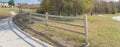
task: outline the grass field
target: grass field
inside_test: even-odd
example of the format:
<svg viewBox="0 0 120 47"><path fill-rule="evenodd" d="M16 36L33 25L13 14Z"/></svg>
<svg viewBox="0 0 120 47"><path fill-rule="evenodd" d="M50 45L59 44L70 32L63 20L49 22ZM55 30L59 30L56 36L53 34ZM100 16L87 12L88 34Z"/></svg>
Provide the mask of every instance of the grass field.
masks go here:
<svg viewBox="0 0 120 47"><path fill-rule="evenodd" d="M111 16L113 15L109 16L109 14L103 14L106 16L108 16L106 17L94 16L88 16L89 32L89 37L90 47L119 47L120 45L119 41L120 43L120 21L116 21L110 18L107 17L109 17L113 17ZM31 25L32 28L48 36L54 40L55 41L57 41L61 44L65 45L67 47L80 47L80 46L84 41L84 37L81 35L74 33L58 29L54 28L50 28L49 26L49 31L47 32L44 31L45 27L44 25L39 24L39 22L37 23L35 23ZM60 27L67 28L79 31L83 31L84 30L78 27L75 27L62 24L55 23L53 22L49 22L50 25L56 26ZM46 42L51 43L47 41L50 39L45 39L44 36L39 35L35 34L34 36L34 33L29 30L24 30L35 37L40 39ZM79 24L84 22L76 20L74 21L70 21L68 22Z"/></svg>
<svg viewBox="0 0 120 47"><path fill-rule="evenodd" d="M0 8L0 14L6 14L12 11L13 11L17 12L18 10L18 8Z"/></svg>
<svg viewBox="0 0 120 47"><path fill-rule="evenodd" d="M17 8L0 8L0 14L6 14L12 11L17 12L19 12L19 9ZM26 12L35 12L37 10L33 9L23 9L25 13Z"/></svg>
<svg viewBox="0 0 120 47"><path fill-rule="evenodd" d="M109 18L94 16L89 16L89 35L90 47L119 47L120 45L119 41L120 43L120 28L119 30L120 26L120 22L119 21L115 21ZM68 47L79 47L82 42L83 42L83 37L82 39L83 36L69 32L62 30L54 28L50 28L50 31L48 32L44 32L45 34L49 36L53 39L63 44ZM51 25L62 27L66 28L70 28L70 29L82 31L81 28L69 26L61 24L53 23L52 21ZM32 25L32 27L39 31L43 30L41 29L46 29L44 27L37 23L36 23ZM80 21L75 21L73 22L77 23Z"/></svg>
<svg viewBox="0 0 120 47"><path fill-rule="evenodd" d="M13 11L17 13L19 12L19 9L17 8L0 8L0 19L3 18L5 18L11 16L10 12ZM24 12L35 12L36 10L24 9L23 8Z"/></svg>
<svg viewBox="0 0 120 47"><path fill-rule="evenodd" d="M0 8L0 19L5 18L11 16L10 12L13 11L17 12L19 10L16 8Z"/></svg>
<svg viewBox="0 0 120 47"><path fill-rule="evenodd" d="M104 17L100 17L97 16L93 17L89 17L89 40L91 44L91 47L119 47L120 45L119 41L120 42L119 38L120 39L119 35L120 37L120 28L119 30L120 26L120 22L118 21L113 20L109 18Z"/></svg>

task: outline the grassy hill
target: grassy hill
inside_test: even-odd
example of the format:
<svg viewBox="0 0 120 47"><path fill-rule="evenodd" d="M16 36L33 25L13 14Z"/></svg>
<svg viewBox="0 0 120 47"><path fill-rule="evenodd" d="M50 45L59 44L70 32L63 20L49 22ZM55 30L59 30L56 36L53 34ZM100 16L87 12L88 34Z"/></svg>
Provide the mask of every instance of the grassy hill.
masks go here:
<svg viewBox="0 0 120 47"><path fill-rule="evenodd" d="M89 37L90 47L119 47L120 45L119 41L120 43L120 21L116 21L110 18L108 18L109 16L108 17L92 16L88 16L89 32ZM31 27L39 32L40 32L47 36L51 38L55 41L60 42L58 43L65 45L63 46L72 47L80 47L80 46L84 41L84 37L81 35L66 31L54 28L50 28L49 26L49 30L48 32L44 31L45 27L45 26L41 24L38 22L39 23L35 23L31 24ZM68 26L69 25L60 24L52 22L49 22L50 25L52 25L60 27L67 28L75 30L82 31L82 29L78 27ZM51 44L49 41L49 39L46 39L45 36L40 35L36 34L33 32L31 32L31 30L24 29L24 30L35 37ZM70 21L68 22L79 24L83 22L76 20L74 21Z"/></svg>
<svg viewBox="0 0 120 47"><path fill-rule="evenodd" d="M120 34L120 28L119 30L120 26L120 22L118 21L116 21L110 18L102 17L94 16L96 17L89 17L89 40L91 44L91 47L119 47L120 45L119 41L120 43L120 36L119 38Z"/></svg>

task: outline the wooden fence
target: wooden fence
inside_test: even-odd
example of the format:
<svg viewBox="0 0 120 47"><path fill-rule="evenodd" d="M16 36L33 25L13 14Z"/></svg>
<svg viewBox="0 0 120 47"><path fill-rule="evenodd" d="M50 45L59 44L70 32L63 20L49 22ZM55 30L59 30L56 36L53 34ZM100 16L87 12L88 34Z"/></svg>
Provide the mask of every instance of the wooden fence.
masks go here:
<svg viewBox="0 0 120 47"><path fill-rule="evenodd" d="M48 31L49 27L57 28L60 29L72 32L86 36L85 37L85 44L84 42L85 47L88 47L89 46L88 37L88 28L87 15L84 15L84 18L73 17L63 16L49 15L47 14L49 13L44 14L32 13L28 13L24 15L26 15L29 16L29 23L35 22L39 22L39 20L41 20L45 22L46 23L40 23L46 26L44 27L46 28L45 31ZM65 28L54 26L48 24L49 22L53 22L57 23L64 24L72 26L84 28L84 32L77 31ZM49 19L49 17L60 18L64 18L74 20L82 20L84 23L84 25L73 24L66 22L54 20ZM37 19L38 20L33 20L33 19ZM29 14L30 15L28 15L28 14ZM42 16L42 17L41 18L41 16ZM44 18L43 19L43 17L44 17Z"/></svg>

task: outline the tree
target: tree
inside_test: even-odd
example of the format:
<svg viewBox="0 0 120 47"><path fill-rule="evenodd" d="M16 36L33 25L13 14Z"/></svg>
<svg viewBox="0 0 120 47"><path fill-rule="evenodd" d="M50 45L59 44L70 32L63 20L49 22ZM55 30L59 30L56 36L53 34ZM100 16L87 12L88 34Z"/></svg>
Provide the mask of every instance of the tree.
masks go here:
<svg viewBox="0 0 120 47"><path fill-rule="evenodd" d="M68 15L66 16L74 15L74 16L88 12L92 12L91 11L93 7L93 1L95 0L43 0L41 4L41 6L38 10L38 12L43 12L41 13L49 12L49 14L60 15Z"/></svg>
<svg viewBox="0 0 120 47"><path fill-rule="evenodd" d="M120 12L120 0L117 4L118 11Z"/></svg>
<svg viewBox="0 0 120 47"><path fill-rule="evenodd" d="M115 12L117 12L117 8L115 7L117 7L116 2L110 1L112 2L101 1L97 0L95 3L95 5L93 11L96 13L110 13L108 14L112 13L111 14Z"/></svg>
<svg viewBox="0 0 120 47"><path fill-rule="evenodd" d="M14 0L9 0L9 2L8 2L10 6L15 6Z"/></svg>
<svg viewBox="0 0 120 47"><path fill-rule="evenodd" d="M39 4L34 4L22 3L18 3L17 6L18 8L25 9L37 9L39 6Z"/></svg>

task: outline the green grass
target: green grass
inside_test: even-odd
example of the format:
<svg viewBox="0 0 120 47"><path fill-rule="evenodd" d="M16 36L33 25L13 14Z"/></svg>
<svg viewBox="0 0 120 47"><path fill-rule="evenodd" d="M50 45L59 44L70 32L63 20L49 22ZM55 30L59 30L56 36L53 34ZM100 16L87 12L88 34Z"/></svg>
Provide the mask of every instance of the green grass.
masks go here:
<svg viewBox="0 0 120 47"><path fill-rule="evenodd" d="M119 47L120 45L120 21L116 21L110 18L97 16L88 16L89 31L89 37L90 47ZM45 28L46 27L38 23L35 23L30 26L34 29L35 29L40 32L43 31L45 32L41 32L48 36L52 38L53 40L57 41L62 44L66 46L67 47L80 47L80 46L84 41L84 37L81 35L74 33L62 30L55 28L50 28L49 26L49 31L47 32L44 31ZM61 27L66 28L72 29L73 30L82 31L84 30L78 27L75 27L67 25L55 23L56 22L49 22L50 25ZM71 21L71 23L74 23L79 24L84 22L77 20L76 20L75 21ZM108 16L107 13L105 16L111 17L112 16ZM47 41L47 39L42 39L45 41ZM42 38L40 37L36 37L40 39ZM42 37L44 37L43 35ZM28 32L29 34L29 31Z"/></svg>
<svg viewBox="0 0 120 47"><path fill-rule="evenodd" d="M89 23L89 40L91 45L89 46L92 47L119 47L120 46L120 42L119 44L120 40L120 28L119 30L120 26L120 22L113 20L110 18L95 16L90 16L88 17ZM64 43L67 45L73 45L71 47L77 46L75 47L79 46L81 46L79 45L83 42L83 38L81 37L84 37L73 33L72 33L62 30L54 28L50 28L50 29L54 29L45 35L52 36L53 38L53 39L58 40L56 41L63 41L63 44ZM61 24L53 23L50 24L53 25L61 27L70 28L74 30L81 30L76 27L69 26ZM41 30L43 29L39 27L40 25L33 24L33 27L37 29ZM75 21L73 23L75 22L76 23L80 21ZM61 38L65 38L62 40L60 38ZM72 42L71 43L67 43L68 42ZM56 39L54 38L58 38L59 39ZM65 42L64 41L66 41L66 43ZM61 43L62 43L62 42L59 42Z"/></svg>
<svg viewBox="0 0 120 47"><path fill-rule="evenodd" d="M120 22L110 19L112 18L101 17L95 16L96 17L92 18L92 21L90 17L89 20L90 18L89 23L89 40L91 44L91 47L119 47L120 45L120 43L117 42L120 42L119 38L120 39L119 35L120 37L120 28L119 30L120 26L119 27L120 23Z"/></svg>
<svg viewBox="0 0 120 47"><path fill-rule="evenodd" d="M17 8L0 8L0 14L7 14L12 11L14 11L18 13L19 11L19 9ZM34 10L27 9L23 9L25 13L26 12L36 12L35 8Z"/></svg>
<svg viewBox="0 0 120 47"><path fill-rule="evenodd" d="M5 18L11 16L10 12L13 11L17 13L19 12L19 9L17 8L0 8L0 19ZM35 10L26 9L23 9L25 13L26 12L35 12L37 10L33 9Z"/></svg>
<svg viewBox="0 0 120 47"><path fill-rule="evenodd" d="M0 19L1 19L11 16L10 12L13 11L17 12L19 10L16 8L0 8Z"/></svg>
<svg viewBox="0 0 120 47"><path fill-rule="evenodd" d="M16 8L0 8L0 14L7 14L12 11L18 12L17 11L19 10Z"/></svg>

